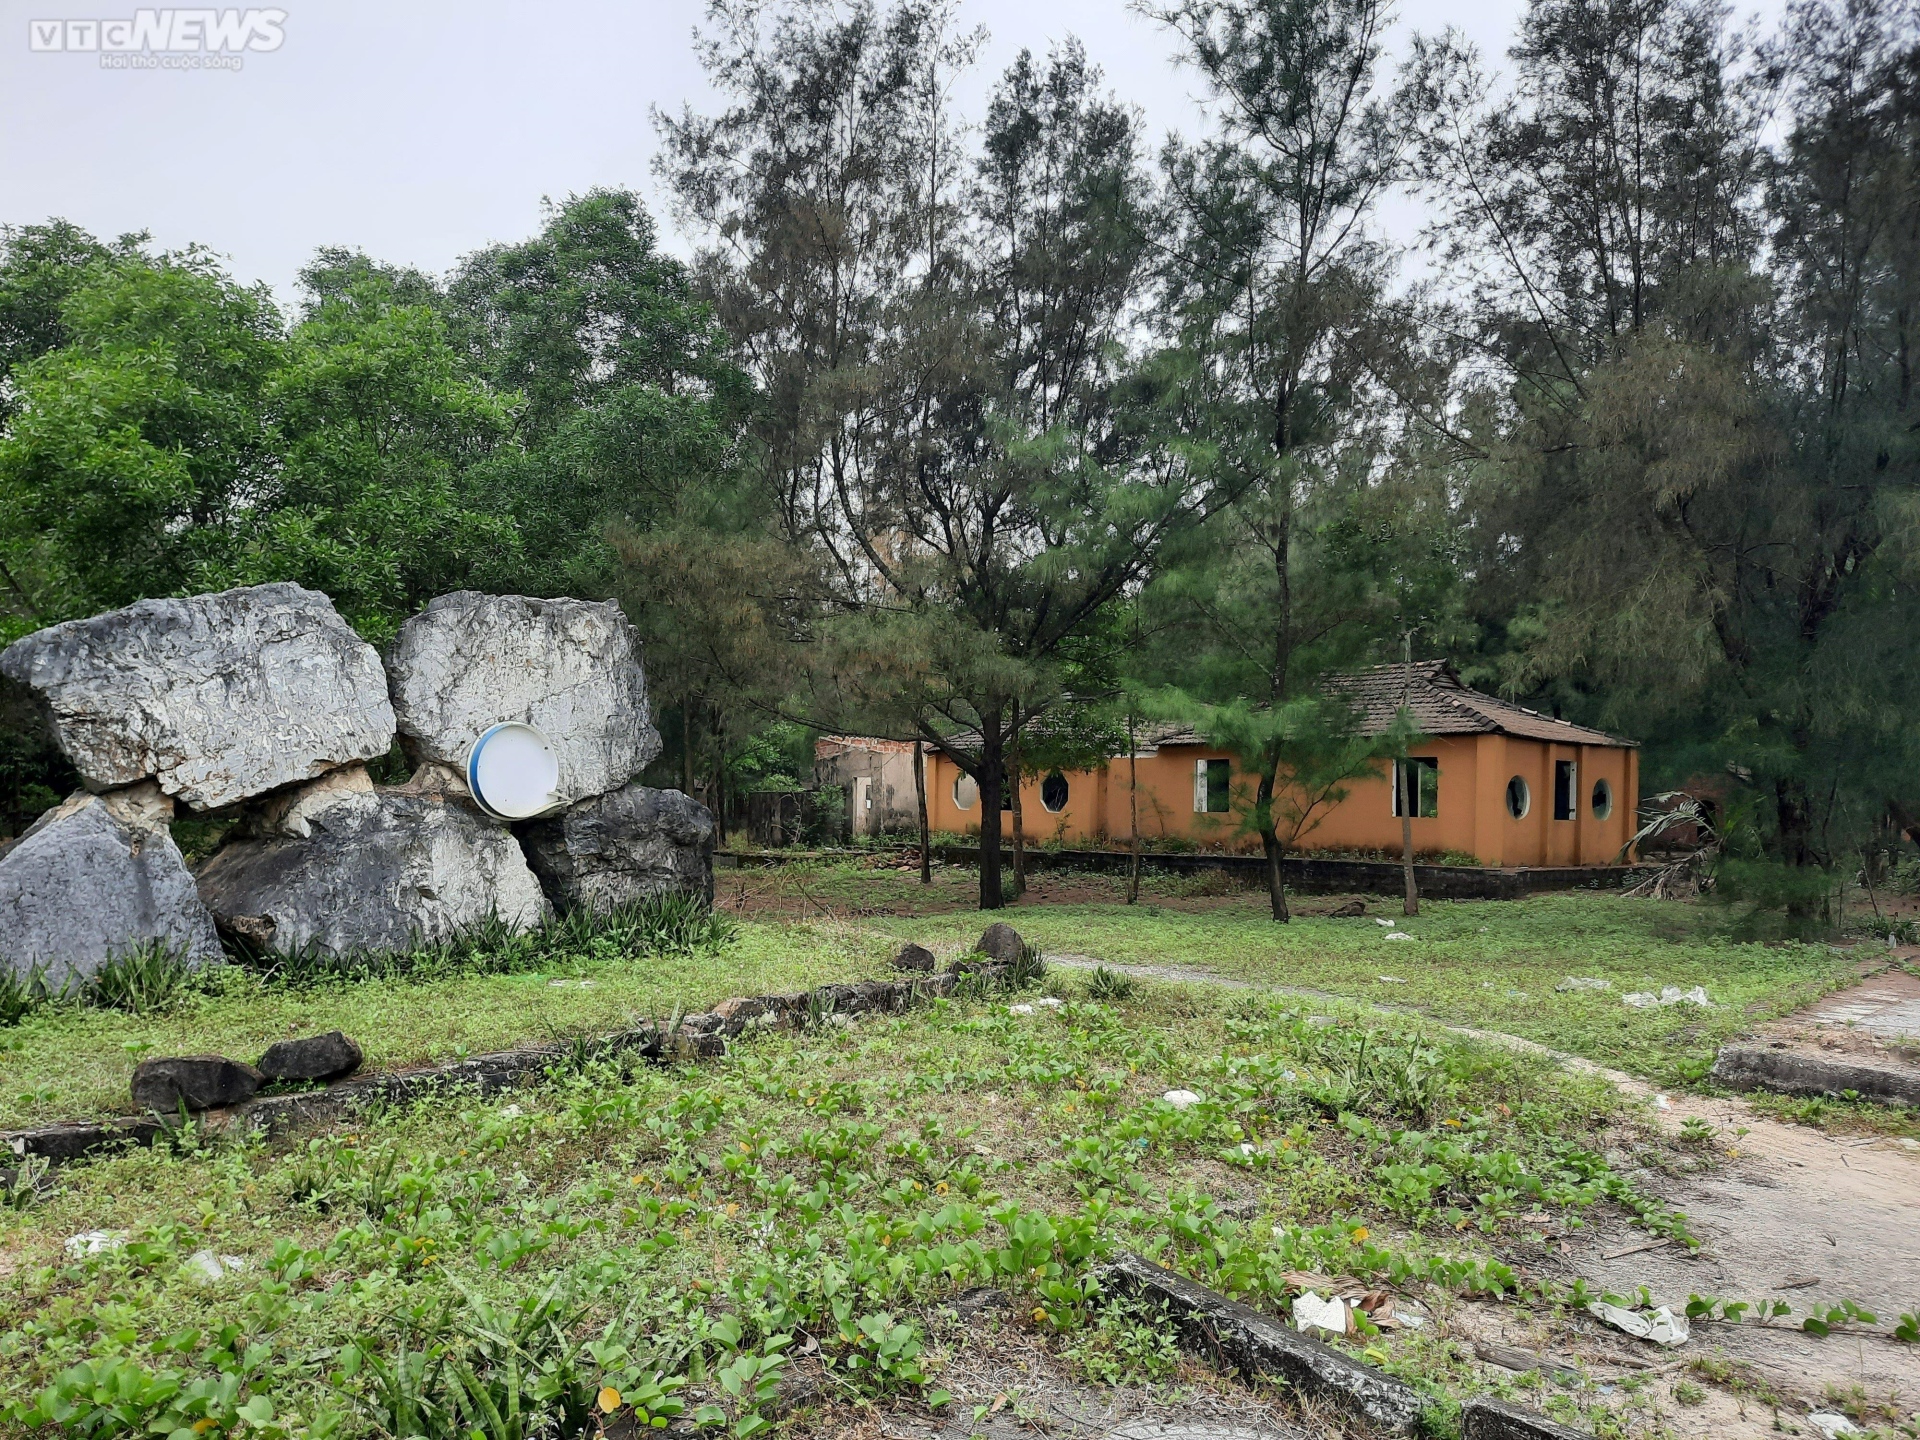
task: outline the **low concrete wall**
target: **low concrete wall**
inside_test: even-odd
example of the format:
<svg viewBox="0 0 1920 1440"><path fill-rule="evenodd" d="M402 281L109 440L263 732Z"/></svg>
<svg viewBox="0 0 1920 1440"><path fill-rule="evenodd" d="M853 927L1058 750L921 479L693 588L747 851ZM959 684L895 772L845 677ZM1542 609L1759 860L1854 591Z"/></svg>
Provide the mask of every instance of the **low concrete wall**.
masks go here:
<svg viewBox="0 0 1920 1440"><path fill-rule="evenodd" d="M1529 894L1568 889L1620 889L1652 873L1651 866L1508 867L1504 868L1415 864L1415 876L1421 895L1437 899L1517 899ZM1361 893L1399 895L1404 891L1403 868L1398 863L1300 857L1284 861L1284 879L1289 889L1303 893ZM1259 855L1184 854L1142 854L1143 870L1188 875L1223 873L1243 878L1250 887L1265 884L1266 861ZM1029 871L1066 869L1125 874L1132 857L1125 851L1065 849L1029 849L1025 858ZM979 865L979 847L968 845L934 846L935 857L947 863ZM1011 864L1010 854L1003 849L1003 864Z"/></svg>
<svg viewBox="0 0 1920 1440"><path fill-rule="evenodd" d="M1577 889L1622 889L1652 875L1657 866L1483 867L1415 864L1415 878L1422 896L1435 899L1518 899L1530 894ZM1386 862L1293 857L1284 862L1287 888L1298 893L1401 895L1404 883L1401 864ZM1242 878L1250 888L1264 884L1265 862L1259 855L1143 853L1144 871L1190 875L1225 874ZM1071 870L1125 875L1132 861L1125 851L1047 848L1026 851L1028 871ZM870 856L871 850L764 850L715 853L715 868L769 868L805 860ZM980 849L974 845L934 845L934 858L946 864L978 866ZM1010 848L1003 848L1003 868L1012 865Z"/></svg>

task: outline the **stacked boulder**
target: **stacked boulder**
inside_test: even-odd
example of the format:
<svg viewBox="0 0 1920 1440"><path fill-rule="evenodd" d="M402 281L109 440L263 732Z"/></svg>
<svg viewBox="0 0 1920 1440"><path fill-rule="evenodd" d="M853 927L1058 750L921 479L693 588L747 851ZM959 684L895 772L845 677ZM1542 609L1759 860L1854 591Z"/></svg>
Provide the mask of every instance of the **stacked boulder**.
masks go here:
<svg viewBox="0 0 1920 1440"><path fill-rule="evenodd" d="M51 988L89 976L111 955L159 942L199 962L219 955L217 932L257 950L391 951L446 938L489 917L523 929L559 908L603 909L677 888L711 894L712 819L686 797L629 783L658 752L635 635L615 605L462 592L437 599L402 627L387 664L343 622L328 597L292 584L271 584L176 600L157 600L34 633L0 653L0 673L32 692L86 786L0 853L0 961L17 974L44 973ZM493 724L529 723L549 735L559 766L548 815L515 831L472 801L461 766L474 741ZM237 820L222 848L192 877L167 829L177 810ZM366 763L388 753L396 737L417 769L404 786L375 785Z"/></svg>

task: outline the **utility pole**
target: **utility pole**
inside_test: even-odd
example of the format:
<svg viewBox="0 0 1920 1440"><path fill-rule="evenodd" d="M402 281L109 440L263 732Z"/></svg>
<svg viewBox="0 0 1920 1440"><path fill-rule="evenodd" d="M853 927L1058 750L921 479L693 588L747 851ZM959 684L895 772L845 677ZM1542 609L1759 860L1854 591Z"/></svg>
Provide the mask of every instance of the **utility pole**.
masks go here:
<svg viewBox="0 0 1920 1440"><path fill-rule="evenodd" d="M1401 760L1398 767L1400 772L1404 894L1403 914L1410 917L1419 915L1419 903L1413 859L1412 816L1418 793L1418 787L1413 778L1413 768L1408 746L1403 743ZM1403 635L1403 694L1402 709L1410 718L1411 666L1411 638L1414 630L1408 628Z"/></svg>

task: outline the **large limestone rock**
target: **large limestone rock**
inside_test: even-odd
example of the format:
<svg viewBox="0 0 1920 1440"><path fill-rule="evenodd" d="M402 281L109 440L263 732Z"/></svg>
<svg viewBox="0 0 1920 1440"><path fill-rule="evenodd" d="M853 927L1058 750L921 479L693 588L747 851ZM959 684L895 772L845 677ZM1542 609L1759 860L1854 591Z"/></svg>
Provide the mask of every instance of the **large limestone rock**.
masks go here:
<svg viewBox="0 0 1920 1440"><path fill-rule="evenodd" d="M493 914L518 929L538 925L550 912L511 832L458 802L436 795L406 794L375 788L358 768L325 778L257 817L249 833L227 843L198 873L200 895L222 930L255 949L296 950L311 946L330 954L398 951L445 939Z"/></svg>
<svg viewBox="0 0 1920 1440"><path fill-rule="evenodd" d="M163 790L198 811L217 808L384 753L393 741L394 719L378 654L344 623L327 597L291 583L276 583L181 599L144 600L124 609L43 629L0 651L0 672L35 691L59 743L90 789L103 790L155 777Z"/></svg>
<svg viewBox="0 0 1920 1440"><path fill-rule="evenodd" d="M637 637L616 604L462 591L437 598L401 627L388 656L392 701L404 744L415 759L462 768L473 741L492 725L512 721L531 724L548 736L560 767L555 807L621 788L660 752L660 740L651 722Z"/></svg>
<svg viewBox="0 0 1920 1440"><path fill-rule="evenodd" d="M585 909L597 913L674 890L696 894L711 902L714 891L712 860L715 827L709 810L680 792L634 785L578 803L558 815L525 824L519 828L524 850L549 899L560 909Z"/></svg>
<svg viewBox="0 0 1920 1440"><path fill-rule="evenodd" d="M155 783L149 782L101 796L80 792L46 814L0 854L0 965L23 977L40 968L51 992L90 977L109 958L158 941L197 963L218 959L221 953L214 926L167 827L174 808Z"/></svg>

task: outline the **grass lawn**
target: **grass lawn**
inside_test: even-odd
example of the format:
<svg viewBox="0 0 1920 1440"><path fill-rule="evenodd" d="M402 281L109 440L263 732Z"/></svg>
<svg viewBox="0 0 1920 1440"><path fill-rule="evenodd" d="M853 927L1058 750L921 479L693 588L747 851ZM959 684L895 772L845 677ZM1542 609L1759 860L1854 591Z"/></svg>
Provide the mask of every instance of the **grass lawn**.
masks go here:
<svg viewBox="0 0 1920 1440"><path fill-rule="evenodd" d="M134 1066L146 1054L220 1053L252 1062L272 1040L340 1028L362 1045L368 1069L387 1069L576 1034L605 1034L641 1018L669 1016L676 1005L692 1012L732 995L781 992L878 972L885 964L886 940L842 925L738 922L733 940L720 948L670 956L621 953L613 947L592 944L524 973L281 985L231 967L207 990L189 994L156 1015L58 1005L37 1011L18 1027L0 1029L0 1128L124 1114L130 1109L129 1080Z"/></svg>
<svg viewBox="0 0 1920 1440"><path fill-rule="evenodd" d="M1512 902L1423 902L1420 917L1403 919L1397 902L1370 899L1371 915L1395 920L1392 931L1368 918L1334 920L1311 913L1331 906L1324 897L1296 897L1303 914L1285 926L1271 922L1264 898L1191 880L1156 876L1137 907L1120 903L1119 882L1109 877L1064 877L1038 876L1031 896L1003 916L1044 952L1083 954L1102 961L1190 969L1277 988L1319 992L1416 1011L1451 1024L1505 1031L1669 1085L1701 1078L1722 1043L1759 1022L1792 1011L1852 979L1866 948L1843 952L1823 943L1736 940L1728 912L1711 906L1628 899L1602 893L1549 894ZM942 872L928 914L914 916L915 876L841 868L801 880L815 896L901 939L968 946L982 928L979 913L947 910L946 893L971 872ZM1622 997L1669 986L1704 988L1713 1004L1635 1009ZM1606 980L1606 990L1556 988L1571 978Z"/></svg>
<svg viewBox="0 0 1920 1440"><path fill-rule="evenodd" d="M741 1041L727 1059L687 1069L594 1062L486 1103L457 1094L276 1144L225 1142L205 1151L129 1153L64 1169L54 1190L0 1217L0 1432L58 1426L72 1434L513 1436L592 1433L596 1413L665 1419L679 1403L750 1435L784 1371L811 1378L813 1403L782 1423L801 1433L841 1434L862 1407L957 1409L988 1397L945 1395L941 1365L964 1334L945 1306L967 1287L992 1286L1011 1300L995 1321L1043 1342L1092 1381L1170 1381L1175 1362L1162 1324L1099 1297L1100 1255L1131 1246L1278 1313L1312 1273L1353 1277L1426 1311L1428 1327L1358 1335L1349 1344L1427 1388L1441 1435L1460 1396L1487 1383L1443 1322L1464 1296L1521 1296L1535 1317L1559 1315L1583 1297L1556 1280L1556 1239L1605 1215L1632 1215L1657 1233L1684 1233L1640 1188L1658 1170L1699 1164L1697 1153L1659 1135L1609 1087L1517 1054L1348 1007L1158 984L1092 1001L1086 976L1055 972L1045 983L1065 1004L1003 994ZM622 993L633 1006L739 984L744 949L765 985L868 958L844 940L749 928L734 949L696 962L665 962ZM404 1013L424 1049L451 1043L445 1011L490 1000L502 1014L473 1022L475 1043L492 1044L529 1013L548 1002L543 983L522 979L358 1000L389 1032ZM295 1017L334 1022L320 997L257 997L222 1024ZM1569 1419L1639 1403L1629 1394L1567 1393L1553 1401ZM76 1253L66 1236L111 1233L100 1254ZM1160 1098L1174 1088L1200 1095L1187 1109Z"/></svg>

